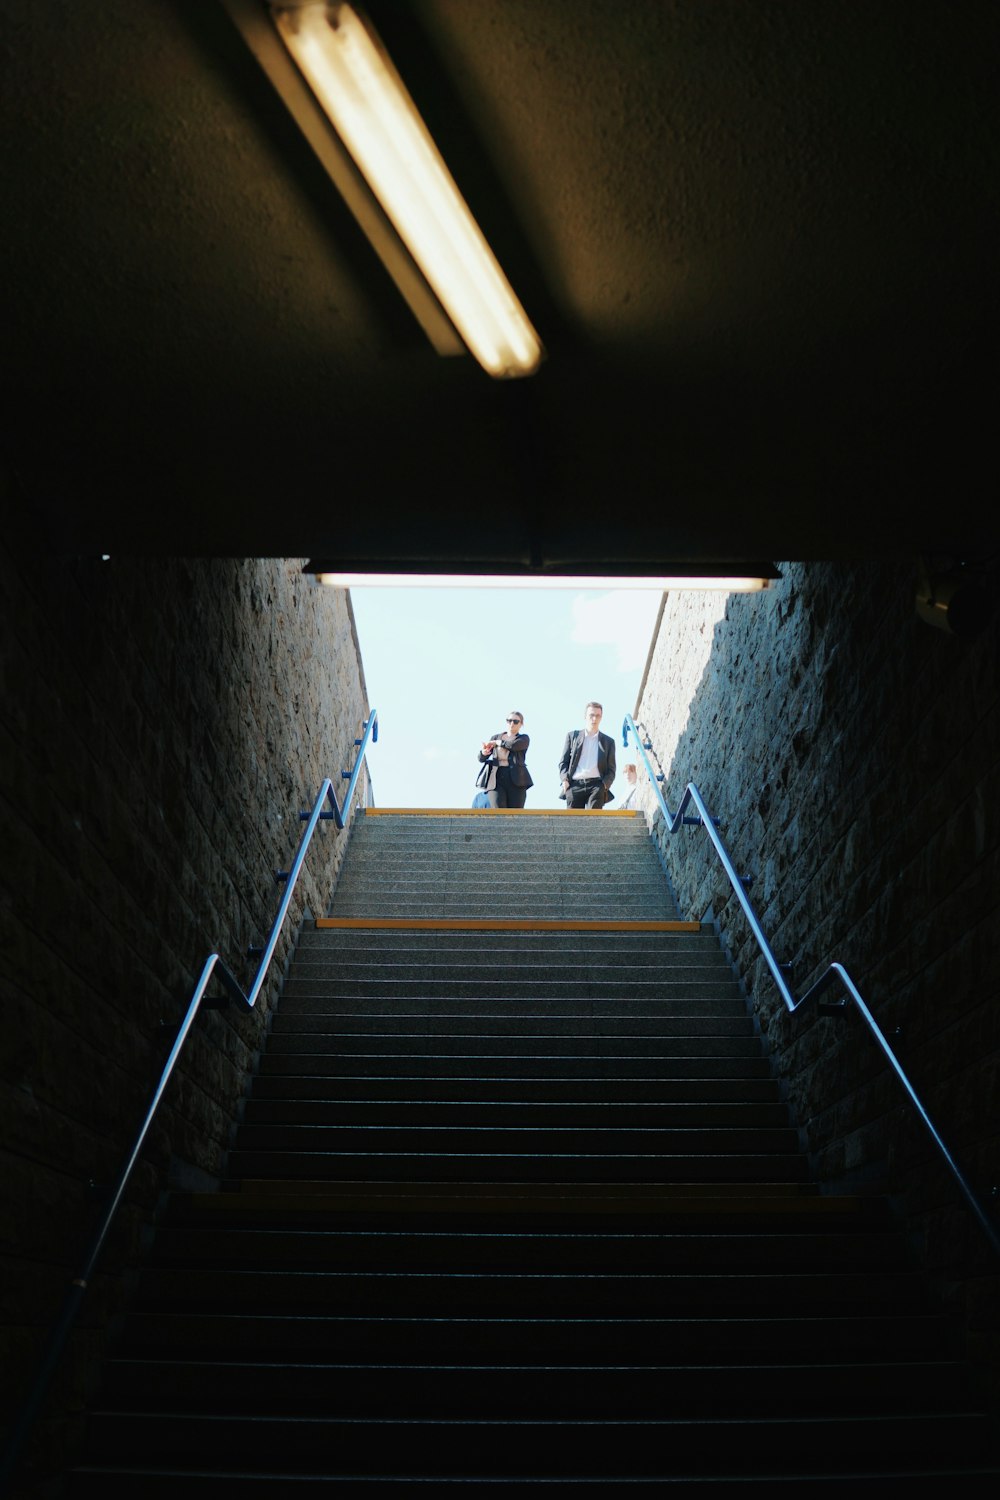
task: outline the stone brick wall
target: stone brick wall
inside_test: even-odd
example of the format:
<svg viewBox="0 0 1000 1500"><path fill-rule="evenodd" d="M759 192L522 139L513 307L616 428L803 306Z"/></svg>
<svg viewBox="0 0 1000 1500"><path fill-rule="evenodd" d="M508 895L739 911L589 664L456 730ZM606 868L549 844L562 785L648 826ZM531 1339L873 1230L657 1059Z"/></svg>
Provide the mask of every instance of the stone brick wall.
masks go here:
<svg viewBox="0 0 1000 1500"><path fill-rule="evenodd" d="M277 560L18 560L0 557L0 596L4 600L0 750L4 876L0 970L4 1010L0 1072L0 1157L3 1179L0 1391L7 1411L18 1398L95 1223L101 1186L114 1182L208 954L218 951L247 990L256 972L246 948L266 939L282 895L273 872L290 867L301 837L300 809L308 808L328 775L341 802L368 702L348 595L303 576L298 562ZM347 837L326 820L317 830L264 991L252 1014L232 1007L200 1015L85 1305L80 1327L58 1377L49 1412L78 1407L93 1378L109 1321L122 1300L122 1269L152 1217L164 1185L209 1185L216 1178L291 944L304 914L326 910Z"/></svg>
<svg viewBox="0 0 1000 1500"><path fill-rule="evenodd" d="M1000 900L1000 691L997 624L971 641L948 636L915 615L916 566L905 562L781 564L782 581L761 596L732 596L720 620L707 595L668 594L637 711L662 762L671 811L690 780L700 786L740 872L754 878L748 892L779 962L790 962L793 991L801 996L834 959L844 964L895 1047L938 1129L990 1208L1000 1174L1000 973L995 952ZM973 1347L996 1349L996 1262L856 1012L841 1019L821 1017L814 1005L790 1016L750 938L748 927L701 829L685 828L668 837L647 783L642 795L683 909L693 916L713 915L740 971L826 1190L886 1188L912 1231L913 1238L942 1290L966 1321Z"/></svg>

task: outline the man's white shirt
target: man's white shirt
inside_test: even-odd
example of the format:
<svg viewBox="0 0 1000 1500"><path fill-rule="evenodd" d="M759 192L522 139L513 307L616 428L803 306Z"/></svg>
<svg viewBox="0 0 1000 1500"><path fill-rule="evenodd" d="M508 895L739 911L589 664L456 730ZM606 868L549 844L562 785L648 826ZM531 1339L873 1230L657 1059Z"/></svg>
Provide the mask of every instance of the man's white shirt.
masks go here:
<svg viewBox="0 0 1000 1500"><path fill-rule="evenodd" d="M576 779L595 778L599 776L598 761L599 744L598 739L598 730L590 733L585 733L580 757L573 775Z"/></svg>

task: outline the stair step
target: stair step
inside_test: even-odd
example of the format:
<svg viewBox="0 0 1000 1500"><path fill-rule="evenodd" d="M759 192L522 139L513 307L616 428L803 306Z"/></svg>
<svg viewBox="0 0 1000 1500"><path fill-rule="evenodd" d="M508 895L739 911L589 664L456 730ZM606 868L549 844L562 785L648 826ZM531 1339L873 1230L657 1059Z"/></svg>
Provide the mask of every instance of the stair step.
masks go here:
<svg viewBox="0 0 1000 1500"><path fill-rule="evenodd" d="M385 1418L469 1417L486 1410L501 1419L531 1417L593 1419L613 1417L688 1419L771 1417L778 1399L789 1416L827 1416L832 1405L845 1416L864 1418L904 1413L920 1405L926 1390L937 1382L947 1394L948 1411L966 1410L976 1395L968 1368L957 1362L921 1360L893 1363L884 1361L742 1366L551 1364L542 1350L532 1364L427 1364L202 1361L119 1359L110 1364L106 1394L109 1403L164 1405L194 1411L223 1401L221 1409L233 1413L362 1416L369 1413Z"/></svg>
<svg viewBox="0 0 1000 1500"><path fill-rule="evenodd" d="M468 1048L469 1042L488 1050L502 1042L504 1049L529 1050L533 1053L547 1053L555 1047L567 1047L578 1053L587 1048L605 1057L651 1043L659 1053L669 1052L674 1044L706 1043L706 1051L718 1043L733 1044L755 1056L761 1049L749 1016L623 1017L618 1026L594 1016L524 1016L496 1017L381 1014L345 1017L341 1020L318 1012L302 1016L289 1016L281 1026L275 1017L267 1052L348 1052L362 1043L396 1044L397 1037L405 1043L432 1043L446 1052ZM733 1055L731 1046L723 1055Z"/></svg>
<svg viewBox="0 0 1000 1500"><path fill-rule="evenodd" d="M379 1474L427 1473L444 1476L477 1471L488 1454L487 1473L512 1476L528 1471L543 1475L575 1474L592 1478L658 1475L669 1452L671 1472L700 1471L707 1443L713 1446L713 1470L725 1474L770 1473L775 1463L775 1445L780 1445L784 1462L803 1463L822 1452L824 1470L848 1476L861 1463L869 1473L919 1459L926 1463L950 1463L958 1451L974 1462L988 1457L988 1428L980 1416L958 1412L942 1414L927 1410L908 1415L863 1418L853 1421L836 1417L695 1419L531 1420L520 1422L485 1419L460 1420L216 1415L170 1411L158 1413L99 1410L92 1415L92 1447L116 1453L121 1463L158 1453L226 1466L229 1454L253 1452L257 1461L295 1470L328 1463L334 1453L342 1470L371 1472L374 1458Z"/></svg>
<svg viewBox="0 0 1000 1500"><path fill-rule="evenodd" d="M657 1233L650 1230L539 1232L511 1228L486 1230L373 1228L311 1229L280 1227L280 1216L274 1215L275 1227L178 1226L159 1229L152 1263L157 1266L222 1264L261 1269L341 1269L353 1266L375 1269L439 1270L455 1266L486 1271L528 1267L535 1271L619 1269L626 1257L630 1270L682 1271L715 1270L798 1272L804 1264L812 1271L889 1271L898 1268L902 1247L898 1234L790 1232L786 1233Z"/></svg>
<svg viewBox="0 0 1000 1500"><path fill-rule="evenodd" d="M264 1054L260 1077L292 1076L411 1077L433 1080L463 1078L477 1080L481 1086L492 1087L493 1080L538 1080L555 1078L557 1082L598 1080L612 1086L616 1081L675 1080L681 1082L743 1079L772 1081L768 1061L758 1054L728 1055L715 1046L710 1053L677 1051L665 1056L634 1052L609 1056L596 1049L591 1053L568 1055L473 1051L446 1053L439 1051L376 1050L327 1053Z"/></svg>
<svg viewBox="0 0 1000 1500"><path fill-rule="evenodd" d="M323 982L303 977L286 985L290 1012L303 1002L323 1005L356 1002L360 1012L366 1003L396 1000L402 1007L415 1001L446 1006L456 1002L470 1001L465 1013L515 1017L537 1002L550 1002L548 1012L562 1011L567 1018L590 1011L595 1005L607 1008L617 1003L653 1002L686 1004L691 1015L733 1002L728 1009L746 1018L746 1007L735 983L711 979L631 981L591 981L546 977L521 981L516 994L493 995L479 979L430 978L417 970L392 976L332 979Z"/></svg>
<svg viewBox="0 0 1000 1500"><path fill-rule="evenodd" d="M481 820L476 827L454 827L445 822L404 825L398 822L391 828L359 827L356 832L354 854L356 859L376 856L396 861L412 848L433 846L478 859L482 848L509 849L515 846L527 856L541 853L565 859L580 850L592 851L603 857L610 857L621 848L634 850L637 858L655 856L644 821L625 822L616 829L566 828L535 821L531 829Z"/></svg>
<svg viewBox="0 0 1000 1500"><path fill-rule="evenodd" d="M614 861L580 860L575 866L563 864L559 877L553 881L549 866L541 860L518 860L516 887L508 892L532 904L537 896L558 896L563 903L622 900L640 903L650 898L664 902L668 895L662 872L655 864L637 870L635 861L626 855ZM337 887L334 905L345 895L382 893L388 887L401 892L451 896L469 889L486 896L508 893L498 881L496 868L487 868L479 861L428 858L421 860L392 861L372 860L365 868L354 861L344 872Z"/></svg>
<svg viewBox="0 0 1000 1500"><path fill-rule="evenodd" d="M798 1137L789 1127L667 1127L619 1125L519 1125L379 1124L367 1122L360 1125L242 1125L237 1135L237 1149L242 1152L317 1153L439 1155L638 1156L772 1154L785 1155L798 1153Z"/></svg>
<svg viewBox="0 0 1000 1500"><path fill-rule="evenodd" d="M464 878L449 886L436 881L383 883L341 887L330 907L330 917L403 915L440 917L462 914L487 918L546 919L550 921L675 921L680 916L662 888L632 890L618 884L613 890L580 889L570 892L540 887L535 890L505 889L499 894L489 881L481 886Z"/></svg>
<svg viewBox="0 0 1000 1500"><path fill-rule="evenodd" d="M813 1208L820 1206L815 1186L807 1181L654 1182L443 1180L417 1177L338 1181L330 1178L245 1178L223 1180L221 1193L210 1200L218 1203L267 1204L267 1213L284 1212L290 1202L307 1205L313 1214L404 1214L409 1223L415 1216L474 1216L510 1215L522 1223L526 1214L578 1219L580 1215L660 1215L664 1213L706 1212L716 1218L721 1210L741 1216L752 1206L758 1211L797 1210L803 1205L786 1200L808 1199Z"/></svg>
<svg viewBox="0 0 1000 1500"><path fill-rule="evenodd" d="M651 921L666 920L673 915L672 909L663 902L636 904L624 897L613 901L603 900L583 909L568 910L562 901L537 898L529 903L512 896L500 901L486 893L476 897L465 893L447 901L435 893L429 893L426 899L406 898L383 893L338 900L331 906L330 919L343 918L393 920L420 919L426 923L445 923L449 920L529 922L562 922L590 918L610 922Z"/></svg>
<svg viewBox="0 0 1000 1500"><path fill-rule="evenodd" d="M654 1071L687 1072L692 1065L744 1061L748 1067L760 1061L759 1042L751 1031L739 1036L695 1035L689 1030L669 1036L606 1036L568 1031L523 1035L485 1034L478 1029L440 1034L423 1031L417 1022L411 1030L381 1032L299 1033L277 1039L273 1049L268 1048L269 1059L298 1056L311 1063L322 1057L339 1058L373 1056L451 1059L474 1057L485 1059L503 1075L504 1062L524 1061L569 1076L582 1065L613 1067L640 1064Z"/></svg>
<svg viewBox="0 0 1000 1500"><path fill-rule="evenodd" d="M247 1102L243 1125L256 1127L279 1126L304 1127L358 1126L531 1127L617 1127L674 1129L741 1128L787 1129L787 1109L780 1103L664 1103L598 1102L594 1103L442 1101L438 1100L390 1102L358 1100L283 1099L267 1100L254 1097Z"/></svg>
<svg viewBox="0 0 1000 1500"><path fill-rule="evenodd" d="M587 1477L540 1477L526 1474L504 1479L487 1472L484 1463L468 1474L414 1476L412 1482L423 1487L446 1484L448 1494L474 1494L488 1486L491 1500L523 1496L532 1488L544 1483L546 1500L593 1493L595 1481L606 1487L641 1484L668 1486L671 1497L703 1497L705 1493L742 1495L769 1492L778 1486L800 1495L827 1495L849 1482L852 1495L882 1493L890 1482L899 1485L930 1479L947 1484L949 1494L992 1494L1000 1477L1000 1466L964 1464L959 1455L952 1463L936 1465L933 1470L915 1465L906 1459L894 1465L881 1464L876 1475L862 1465L848 1477L824 1473L818 1461L786 1473L738 1474L706 1480L703 1474L682 1475L670 1470L666 1460L657 1474L638 1479L628 1474L597 1481ZM115 1500L119 1495L132 1500L140 1488L144 1500L174 1500L182 1486L186 1500L207 1500L247 1492L271 1496L287 1490L296 1493L321 1486L330 1493L364 1494L367 1500L398 1496L407 1479L336 1471L326 1464L316 1472L292 1473L277 1466L263 1473L238 1469L171 1468L151 1470L145 1467L85 1465L70 1475L69 1500Z"/></svg>
<svg viewBox="0 0 1000 1500"><path fill-rule="evenodd" d="M719 1154L700 1153L695 1155L615 1152L551 1153L541 1159L530 1152L501 1154L410 1151L355 1153L348 1152L237 1150L230 1152L229 1173L234 1178L331 1179L349 1181L419 1178L447 1182L488 1179L498 1183L563 1181L567 1182L613 1180L623 1183L806 1181L806 1164L800 1156L769 1153Z"/></svg>
<svg viewBox="0 0 1000 1500"><path fill-rule="evenodd" d="M387 1205L403 1231L533 1233L679 1233L785 1235L899 1235L883 1199L853 1196L820 1196L811 1184L692 1184L619 1187L613 1184L522 1184L511 1188L486 1182L452 1187L414 1183L355 1184L255 1182L247 1180L217 1193L173 1193L165 1203L164 1225L326 1228L384 1231Z"/></svg>
<svg viewBox="0 0 1000 1500"><path fill-rule="evenodd" d="M328 1358L332 1349L344 1360L394 1361L403 1349L418 1350L422 1358L439 1362L496 1361L523 1361L527 1349L544 1361L660 1364L667 1348L676 1363L747 1365L759 1363L763 1350L779 1349L785 1360L812 1359L820 1349L826 1362L883 1359L890 1348L897 1359L910 1355L922 1359L951 1352L953 1332L947 1319L910 1311L857 1313L849 1309L822 1316L796 1316L756 1309L734 1317L536 1317L305 1315L285 1313L130 1311L124 1319L121 1352L141 1351L145 1357L224 1351L227 1358Z"/></svg>
<svg viewBox="0 0 1000 1500"><path fill-rule="evenodd" d="M533 962L559 961L571 953L579 963L586 960L609 965L620 955L628 964L688 962L713 963L719 961L719 942L713 931L697 924L697 931L603 930L560 929L506 931L493 929L457 930L445 933L432 929L402 928L354 928L320 927L312 920L304 924L299 936L295 962L313 963L342 953L364 957L376 953L401 962L400 955L429 955L443 961L456 961L459 953L475 964L485 961L528 967Z"/></svg>
<svg viewBox="0 0 1000 1500"><path fill-rule="evenodd" d="M521 947L505 952L492 947L443 949L440 945L424 947L343 946L337 950L299 945L294 968L286 983L302 977L334 978L346 972L392 971L419 965L432 977L453 975L481 977L496 985L499 993L517 992L519 979L549 970L561 976L651 979L660 976L721 977L729 982L733 974L717 949L667 950L651 948L592 950L575 942L558 948L551 945L526 953ZM333 929L340 934L356 934L360 929Z"/></svg>
<svg viewBox="0 0 1000 1500"><path fill-rule="evenodd" d="M482 869L484 851L502 855L517 852L519 867L541 865L555 878L587 861L598 868L629 858L637 870L648 864L659 869L658 856L642 825L632 825L610 837L596 830L593 837L552 838L542 828L526 836L520 831L512 835L508 829L485 826L478 828L475 837L455 836L452 830L394 830L383 839L374 838L362 830L353 844L351 866L355 871L369 863L395 870L402 868L417 854L438 855L444 867L450 862L466 863Z"/></svg>
<svg viewBox="0 0 1000 1500"><path fill-rule="evenodd" d="M473 1027L476 1034L513 1034L543 1036L568 1032L610 1037L615 1035L680 1037L707 1034L755 1036L753 1025L742 1002L712 1001L613 1002L622 1008L618 1016L604 1004L581 1004L570 1009L565 1001L530 1001L537 1013L485 1014L482 1001L454 1001L437 998L355 1002L308 995L289 1002L274 1016L270 1038L303 1031L329 1032L366 1030L387 1031L411 1030L415 1025L432 1034L466 1033Z"/></svg>
<svg viewBox="0 0 1000 1500"><path fill-rule="evenodd" d="M187 1312L247 1312L266 1307L283 1313L453 1316L545 1315L556 1308L563 1316L651 1317L737 1316L779 1305L785 1314L807 1313L822 1305L827 1313L840 1309L855 1313L918 1310L920 1282L917 1277L867 1270L857 1273L668 1273L630 1270L623 1274L592 1271L548 1273L318 1270L286 1271L204 1266L188 1268L148 1267L136 1306L140 1310L182 1308Z"/></svg>
<svg viewBox="0 0 1000 1500"><path fill-rule="evenodd" d="M534 966L530 975L499 974L491 969L471 972L459 965L359 965L331 965L313 965L285 981L284 995L358 995L369 996L418 995L468 996L503 1011L513 1011L537 999L601 1001L614 998L660 1001L724 1001L742 998L732 976L700 966L654 972L649 965L601 974L593 969L573 969L564 965Z"/></svg>
<svg viewBox="0 0 1000 1500"><path fill-rule="evenodd" d="M473 1108L481 1097L487 1107L531 1105L603 1109L688 1106L725 1107L772 1105L779 1099L778 1086L765 1067L755 1076L663 1078L659 1079L599 1077L553 1078L528 1078L485 1076L380 1075L373 1073L344 1075L340 1061L328 1058L328 1067L319 1073L302 1074L286 1069L259 1073L246 1109L292 1101L314 1102L341 1101L364 1104L370 1098L375 1109L384 1105L453 1104ZM779 1103L782 1121L787 1119L787 1107Z"/></svg>
<svg viewBox="0 0 1000 1500"><path fill-rule="evenodd" d="M290 978L324 967L338 969L342 964L399 966L428 965L472 975L498 969L507 975L502 984L517 990L517 980L538 970L589 971L612 974L624 970L639 977L665 973L679 976L700 971L733 977L730 965L722 963L716 937L707 932L664 930L666 924L642 926L635 924L584 930L568 924L544 928L494 926L444 927L425 925L346 925L324 917L322 928L301 931Z"/></svg>

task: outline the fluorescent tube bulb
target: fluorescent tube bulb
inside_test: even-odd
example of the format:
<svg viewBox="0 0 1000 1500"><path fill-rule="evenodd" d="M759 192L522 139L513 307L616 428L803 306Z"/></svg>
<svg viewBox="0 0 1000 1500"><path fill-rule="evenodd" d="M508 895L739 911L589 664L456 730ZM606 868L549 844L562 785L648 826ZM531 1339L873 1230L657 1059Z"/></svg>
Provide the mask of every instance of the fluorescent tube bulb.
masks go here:
<svg viewBox="0 0 1000 1500"><path fill-rule="evenodd" d="M694 589L729 593L761 591L768 587L768 579L758 577L686 576L639 577L620 576L506 575L449 575L332 572L323 571L315 575L321 583L336 587L402 587L531 588L593 590L619 589L668 591L679 589Z"/></svg>
<svg viewBox="0 0 1000 1500"><path fill-rule="evenodd" d="M464 201L413 102L374 31L349 4L321 3L271 7L276 28L367 182L470 350L492 376L524 376L536 370L542 356L541 342Z"/></svg>

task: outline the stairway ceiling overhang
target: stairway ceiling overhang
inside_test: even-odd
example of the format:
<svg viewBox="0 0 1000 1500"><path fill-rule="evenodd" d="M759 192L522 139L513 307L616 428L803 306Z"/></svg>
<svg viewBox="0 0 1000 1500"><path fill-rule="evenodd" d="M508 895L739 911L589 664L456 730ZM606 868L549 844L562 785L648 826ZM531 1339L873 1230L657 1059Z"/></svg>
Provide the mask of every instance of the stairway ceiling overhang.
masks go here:
<svg viewBox="0 0 1000 1500"><path fill-rule="evenodd" d="M2 1L8 198L3 248L8 475L25 542L47 551L316 556L396 562L587 563L851 555L874 550L973 554L995 543L995 523L982 505L995 416L998 5L978 0L759 0L372 0L368 7L548 349L544 367L528 381L493 383L471 359L436 356L226 14L213 0Z"/></svg>

